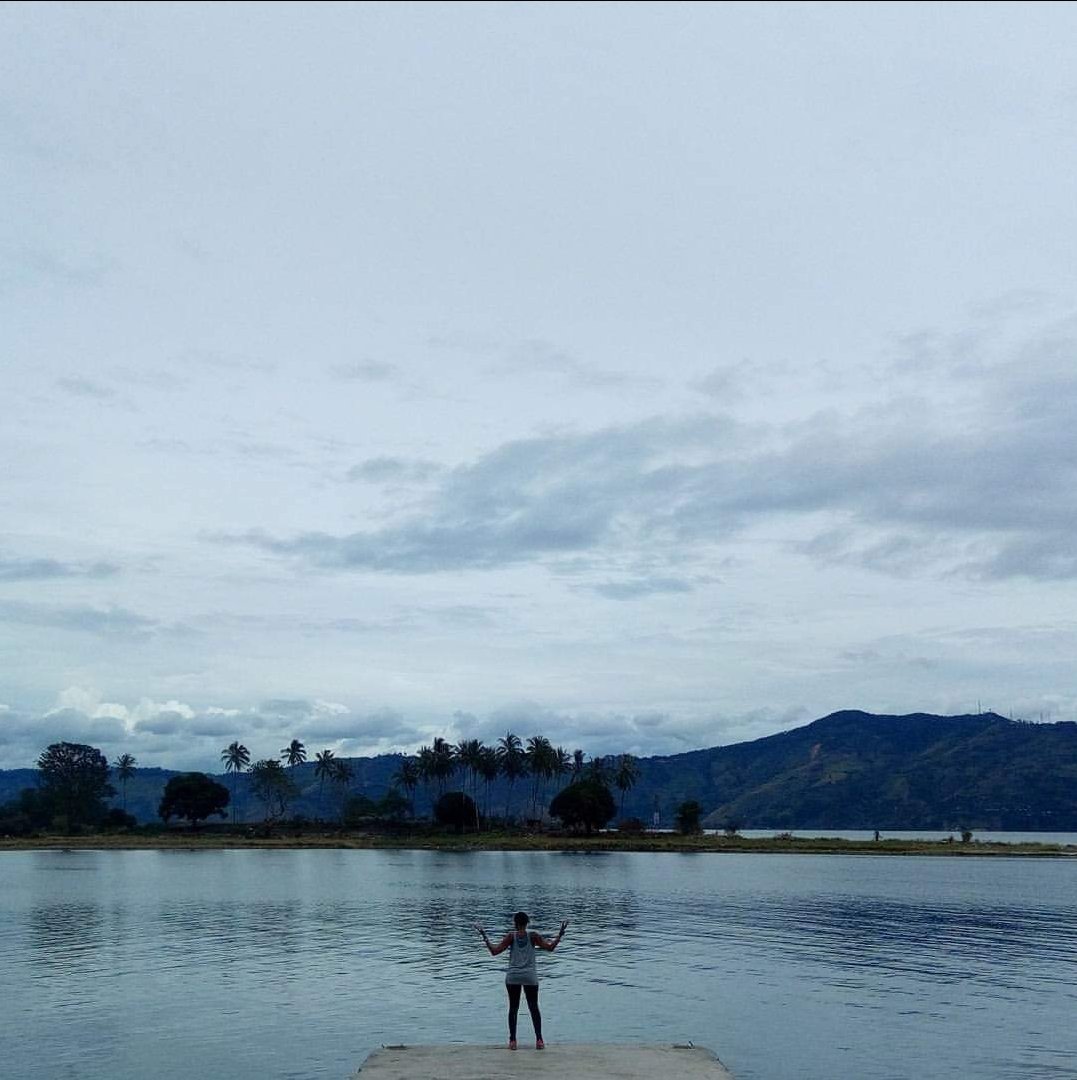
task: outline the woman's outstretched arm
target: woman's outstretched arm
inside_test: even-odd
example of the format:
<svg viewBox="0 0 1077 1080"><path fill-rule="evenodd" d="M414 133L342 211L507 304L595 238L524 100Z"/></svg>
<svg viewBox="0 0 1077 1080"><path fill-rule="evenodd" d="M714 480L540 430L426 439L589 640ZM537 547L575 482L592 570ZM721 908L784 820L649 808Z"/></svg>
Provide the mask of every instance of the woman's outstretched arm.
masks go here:
<svg viewBox="0 0 1077 1080"><path fill-rule="evenodd" d="M497 955L509 947L511 940L511 934L506 934L500 942L496 945L492 944L483 927L476 923L475 928L481 935L484 943L491 955Z"/></svg>
<svg viewBox="0 0 1077 1080"><path fill-rule="evenodd" d="M532 939L534 944L538 947L546 951L554 951L562 939L568 925L568 921L563 921L556 937L551 940L547 940L537 933L534 933Z"/></svg>

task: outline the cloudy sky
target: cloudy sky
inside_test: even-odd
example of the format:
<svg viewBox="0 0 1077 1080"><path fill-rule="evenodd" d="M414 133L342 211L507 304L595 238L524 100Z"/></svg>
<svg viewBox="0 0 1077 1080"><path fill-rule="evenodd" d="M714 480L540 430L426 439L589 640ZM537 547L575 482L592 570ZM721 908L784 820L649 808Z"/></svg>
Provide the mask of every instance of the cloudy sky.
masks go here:
<svg viewBox="0 0 1077 1080"><path fill-rule="evenodd" d="M294 737L350 755L411 748L430 738L539 732L590 752L666 753L772 734L836 709L960 712L982 707L1033 719L1077 719L1077 5L901 4L16 4L0 11L0 768L28 765L56 737L172 767L210 767L234 737L265 757Z"/></svg>

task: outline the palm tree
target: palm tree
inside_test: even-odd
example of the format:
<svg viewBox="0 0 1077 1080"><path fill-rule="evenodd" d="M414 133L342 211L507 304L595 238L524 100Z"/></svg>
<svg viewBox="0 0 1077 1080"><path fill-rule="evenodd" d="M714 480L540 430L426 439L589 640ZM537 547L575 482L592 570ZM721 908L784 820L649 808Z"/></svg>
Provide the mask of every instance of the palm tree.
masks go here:
<svg viewBox="0 0 1077 1080"><path fill-rule="evenodd" d="M453 754L458 765L464 769L465 775L464 781L466 792L469 779L474 792L478 770L478 765L482 747L481 741L477 739L467 739L462 741L453 748Z"/></svg>
<svg viewBox="0 0 1077 1080"><path fill-rule="evenodd" d="M291 768L306 761L307 755L305 747L303 743L297 739L293 739L287 747L281 750L280 754L281 758L285 760L287 765Z"/></svg>
<svg viewBox="0 0 1077 1080"><path fill-rule="evenodd" d="M552 763L553 771L553 776L559 780L569 774L572 770L572 757L565 748L558 746L554 751L554 755Z"/></svg>
<svg viewBox="0 0 1077 1080"><path fill-rule="evenodd" d="M620 791L620 816L623 817L623 806L625 795L636 783L640 776L640 768L634 756L626 753L619 757L614 778L614 783Z"/></svg>
<svg viewBox="0 0 1077 1080"><path fill-rule="evenodd" d="M334 783L340 785L342 789L340 804L341 821L343 822L344 810L348 792L348 786L353 776L353 767L348 761L341 759L333 759L331 778Z"/></svg>
<svg viewBox="0 0 1077 1080"><path fill-rule="evenodd" d="M465 769L465 791L467 786L467 781L470 777L472 798L475 809L475 826L477 832L479 828L477 794L477 784L482 756L483 744L479 739L468 739L460 742L455 748L454 753L457 763Z"/></svg>
<svg viewBox="0 0 1077 1080"><path fill-rule="evenodd" d="M558 775L559 761L557 750L548 739L543 738L541 755L542 781L540 788L540 801L539 818L545 816L546 810L546 792L548 783Z"/></svg>
<svg viewBox="0 0 1077 1080"><path fill-rule="evenodd" d="M525 756L532 779L531 791L532 819L541 817L538 807L541 797L544 793L545 783L553 773L553 763L556 755L548 738L538 735L528 738Z"/></svg>
<svg viewBox="0 0 1077 1080"><path fill-rule="evenodd" d="M610 780L610 772L607 758L603 757L593 757L589 763L587 768L588 778L597 782L608 787Z"/></svg>
<svg viewBox="0 0 1077 1080"><path fill-rule="evenodd" d="M436 778L436 761L432 747L424 745L419 749L417 757L417 767L420 779L425 789L428 802L433 807L432 787Z"/></svg>
<svg viewBox="0 0 1077 1080"><path fill-rule="evenodd" d="M127 801L126 796L127 782L136 770L137 761L135 757L128 753L124 753L118 758L114 769L117 777L121 782L123 794L123 809L125 814L127 811Z"/></svg>
<svg viewBox="0 0 1077 1080"><path fill-rule="evenodd" d="M576 748L572 754L572 768L573 782L578 781L585 767L585 755L582 749Z"/></svg>
<svg viewBox="0 0 1077 1080"><path fill-rule="evenodd" d="M404 789L407 794L411 816L414 817L414 792L421 778L417 760L412 757L403 757L400 766L391 781L394 785Z"/></svg>
<svg viewBox="0 0 1077 1080"><path fill-rule="evenodd" d="M559 777L567 775L571 771L572 765L572 756L565 748L559 745L555 749L555 775Z"/></svg>
<svg viewBox="0 0 1077 1080"><path fill-rule="evenodd" d="M237 741L233 741L226 749L221 752L221 759L225 765L225 771L232 774L232 821L235 826L237 809L236 796L236 782L238 774L244 772L250 764L250 754L247 748Z"/></svg>
<svg viewBox="0 0 1077 1080"><path fill-rule="evenodd" d="M445 788L448 781L453 775L456 769L456 761L454 757L452 746L443 737L436 737L433 742L432 750L433 756L433 773L438 787L439 795L444 794Z"/></svg>
<svg viewBox="0 0 1077 1080"><path fill-rule="evenodd" d="M335 775L336 766L334 753L331 749L327 749L315 754L314 776L319 780L319 806L321 806L324 793L324 784L326 779L332 779Z"/></svg>
<svg viewBox="0 0 1077 1080"><path fill-rule="evenodd" d="M483 746L478 770L484 781L484 813L488 820L490 812L490 786L500 773L500 767L496 748Z"/></svg>
<svg viewBox="0 0 1077 1080"><path fill-rule="evenodd" d="M498 740L497 753L502 773L508 782L505 817L509 821L512 792L516 780L527 775L527 764L519 737L510 731L502 738Z"/></svg>
<svg viewBox="0 0 1077 1080"><path fill-rule="evenodd" d="M487 748L480 739L468 740L469 752L469 762L468 766L472 779L472 796L475 807L475 819L476 831L480 830L480 822L478 794L478 786L480 777L482 773L483 758Z"/></svg>

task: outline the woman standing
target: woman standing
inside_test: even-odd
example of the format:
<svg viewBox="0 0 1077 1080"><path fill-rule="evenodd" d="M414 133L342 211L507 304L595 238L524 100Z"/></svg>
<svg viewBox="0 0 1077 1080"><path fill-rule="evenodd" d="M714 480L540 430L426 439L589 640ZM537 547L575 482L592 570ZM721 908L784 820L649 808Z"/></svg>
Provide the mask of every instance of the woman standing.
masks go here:
<svg viewBox="0 0 1077 1080"><path fill-rule="evenodd" d="M529 915L521 911L514 915L514 930L506 934L496 946L491 942L482 926L474 924L491 955L497 955L511 948L505 982L509 1000L509 1050L517 1050L517 1020L522 989L525 994L536 1037L536 1049L541 1050L546 1048L542 1037L541 1016L538 1005L538 981L535 950L554 951L564 935L568 922L562 921L558 934L551 942L536 932L528 932Z"/></svg>

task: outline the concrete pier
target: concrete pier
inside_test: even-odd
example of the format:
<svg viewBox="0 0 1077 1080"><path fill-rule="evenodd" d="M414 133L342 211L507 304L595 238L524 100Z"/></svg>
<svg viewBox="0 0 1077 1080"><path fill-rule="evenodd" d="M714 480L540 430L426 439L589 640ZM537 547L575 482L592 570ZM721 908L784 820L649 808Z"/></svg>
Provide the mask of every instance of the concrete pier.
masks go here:
<svg viewBox="0 0 1077 1080"><path fill-rule="evenodd" d="M536 1051L532 1043L521 1042L519 1051L509 1051L506 1046L439 1045L435 1046L389 1046L370 1054L356 1075L356 1080L515 1080L540 1076L580 1080L734 1080L715 1054L706 1048L692 1046L585 1044L552 1045L542 1051Z"/></svg>

